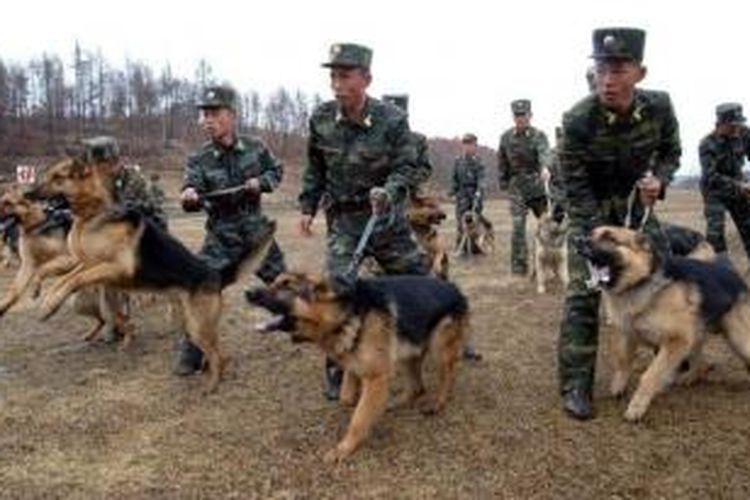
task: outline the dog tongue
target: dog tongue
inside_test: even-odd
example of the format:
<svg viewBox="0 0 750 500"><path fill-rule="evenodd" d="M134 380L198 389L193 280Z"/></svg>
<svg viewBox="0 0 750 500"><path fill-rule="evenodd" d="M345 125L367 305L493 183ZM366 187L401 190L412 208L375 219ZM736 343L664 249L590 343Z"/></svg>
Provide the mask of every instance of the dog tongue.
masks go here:
<svg viewBox="0 0 750 500"><path fill-rule="evenodd" d="M610 268L607 266L603 266L599 267L587 262L588 267L590 275L590 279L586 282L587 288L597 288L603 284L609 283L611 277L610 272Z"/></svg>
<svg viewBox="0 0 750 500"><path fill-rule="evenodd" d="M284 320L284 315L276 315L265 321L260 322L256 324L255 329L257 332L264 333L268 333L276 330L280 327Z"/></svg>

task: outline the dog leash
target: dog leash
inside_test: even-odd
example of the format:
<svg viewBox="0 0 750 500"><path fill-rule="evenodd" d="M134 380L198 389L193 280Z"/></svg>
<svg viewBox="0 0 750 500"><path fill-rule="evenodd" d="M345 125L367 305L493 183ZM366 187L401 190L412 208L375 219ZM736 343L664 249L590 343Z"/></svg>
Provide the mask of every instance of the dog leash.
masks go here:
<svg viewBox="0 0 750 500"><path fill-rule="evenodd" d="M639 191L638 183L641 181L636 181L633 186L633 187L628 196L627 201L627 210L625 220L625 227L631 228L636 198ZM637 226L637 231L642 232L646 223L651 215L653 209L650 207L644 207L644 212ZM649 172L645 175L654 175Z"/></svg>

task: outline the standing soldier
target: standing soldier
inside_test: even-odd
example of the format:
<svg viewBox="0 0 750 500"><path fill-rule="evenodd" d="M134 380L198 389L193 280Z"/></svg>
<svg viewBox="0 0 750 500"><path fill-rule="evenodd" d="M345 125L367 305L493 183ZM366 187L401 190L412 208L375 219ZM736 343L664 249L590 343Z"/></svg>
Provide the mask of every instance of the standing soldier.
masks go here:
<svg viewBox="0 0 750 500"><path fill-rule="evenodd" d="M282 166L261 140L253 137L238 136L236 132L236 93L232 88L225 86L206 87L198 107L201 113L201 125L209 140L190 155L185 168L181 202L186 211L205 209L207 213L206 234L200 254L213 267L220 269L233 264L255 246L269 223L261 208L261 194L273 192L282 179ZM181 343L175 373L179 375L190 375L201 367L203 355L199 348L185 338ZM272 282L276 276L285 270L284 257L275 241L256 275L266 283ZM202 197L207 197L207 203L201 204ZM219 190L226 191L221 195L216 195Z"/></svg>
<svg viewBox="0 0 750 500"><path fill-rule="evenodd" d="M631 28L607 28L593 31L593 41L597 88L595 93L583 98L564 115L563 128L562 167L568 213L570 219L569 242L589 234L593 228L604 224L624 226L629 219L634 229L640 229L651 237L655 248L668 253L668 246L650 209L662 197L678 166L681 152L678 127L669 95L664 92L643 90L635 87L646 76L646 68L642 64L645 39L645 31ZM598 336L599 293L585 286L589 273L585 259L572 250L568 255L570 281L567 289L558 347L559 375L564 408L569 415L579 420L593 417L591 398L594 381Z"/></svg>
<svg viewBox="0 0 750 500"><path fill-rule="evenodd" d="M457 248L464 233L462 222L463 214L471 210L478 214L482 223L486 225L482 214L485 185L485 169L477 152L477 136L471 133L467 133L462 138L461 144L462 154L454 160L451 190L449 194L455 198L455 211L457 232L456 241Z"/></svg>
<svg viewBox="0 0 750 500"><path fill-rule="evenodd" d="M701 182L701 190L704 200L704 212L707 227L706 232L707 239L717 253L725 253L727 249L725 237L725 211L728 210L740 233L746 253L750 259L750 185L743 176L742 168L746 158L750 158L750 130L746 127L741 105L737 103L724 103L716 107L717 120L715 129L702 140L699 147L699 153L702 171Z"/></svg>
<svg viewBox="0 0 750 500"><path fill-rule="evenodd" d="M328 61L322 65L330 70L330 83L336 100L323 103L313 111L309 124L308 163L304 173L299 201L301 209L300 230L304 236L312 236L312 224L319 207L325 211L327 226L327 269L329 274L345 275L351 263L354 252L374 209L381 214L365 252L375 259L384 272L390 274L428 274L428 265L412 234L404 212L406 198L419 177L416 166L416 154L406 114L397 107L369 97L366 92L371 80L370 66L372 50L360 45L345 43L332 45ZM326 367L327 387L325 393L329 399L338 399L342 372L329 360Z"/></svg>
<svg viewBox="0 0 750 500"><path fill-rule="evenodd" d="M520 99L511 103L514 125L501 136L498 152L499 181L500 189L509 191L512 222L511 259L511 272L515 275L525 275L528 271L528 251L526 239L526 219L529 208L538 219L548 207L541 176L542 169L548 167L550 161L548 141L545 134L540 130L530 125L532 116L530 100Z"/></svg>

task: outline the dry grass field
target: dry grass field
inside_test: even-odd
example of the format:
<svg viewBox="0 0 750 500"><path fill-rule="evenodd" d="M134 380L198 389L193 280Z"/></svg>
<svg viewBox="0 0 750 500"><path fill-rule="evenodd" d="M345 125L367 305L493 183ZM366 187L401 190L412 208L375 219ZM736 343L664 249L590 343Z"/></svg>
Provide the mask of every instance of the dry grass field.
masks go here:
<svg viewBox="0 0 750 500"><path fill-rule="evenodd" d="M170 332L163 304L146 305L136 311L137 339L126 353L98 342L87 344L78 338L89 324L66 309L46 323L37 321L33 302L27 301L0 320L0 497L7 498L733 498L750 498L750 378L741 364L720 341L709 343L707 357L718 364L707 380L691 388L676 387L657 398L642 424L630 425L621 418L626 403L606 396L608 329L602 328L596 399L597 418L585 424L567 419L559 408L555 352L563 297L559 286L546 296L537 296L530 281L509 279L509 219L505 200L489 202L488 213L496 226L498 252L489 257L451 262L453 277L469 297L473 314L473 337L485 360L476 364L461 364L453 398L443 414L427 418L408 408L385 415L364 447L341 466L326 466L321 458L344 431L350 412L324 400L321 394L323 357L314 347L293 345L283 336L259 336L251 326L264 314L244 304L241 283L228 291L222 328L223 346L234 358L217 393L204 398L199 377L183 379L170 374L177 334ZM290 205L272 201L267 209L280 223L278 237L291 267L316 269L323 263L323 223L317 220L315 240L302 240L296 233L296 214ZM675 191L660 212L663 218L703 230L700 199L693 193ZM202 220L180 215L171 221L175 234L195 248L202 238ZM733 231L731 248L741 270L748 267ZM446 241L453 241L453 217L443 227ZM0 271L0 290L7 286L13 271ZM643 351L638 361L642 368L651 355Z"/></svg>

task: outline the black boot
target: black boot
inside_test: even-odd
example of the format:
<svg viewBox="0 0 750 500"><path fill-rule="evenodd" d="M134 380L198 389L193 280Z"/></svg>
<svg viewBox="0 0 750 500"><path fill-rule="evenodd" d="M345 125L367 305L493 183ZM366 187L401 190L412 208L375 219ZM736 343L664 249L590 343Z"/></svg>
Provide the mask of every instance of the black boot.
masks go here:
<svg viewBox="0 0 750 500"><path fill-rule="evenodd" d="M593 411L590 391L580 388L574 388L567 391L563 394L563 408L570 417L580 420L587 420L593 418Z"/></svg>
<svg viewBox="0 0 750 500"><path fill-rule="evenodd" d="M326 383L324 391L324 396L331 401L335 401L339 399L340 392L343 376L343 371L333 360L326 358L325 374L326 376Z"/></svg>
<svg viewBox="0 0 750 500"><path fill-rule="evenodd" d="M188 376L198 371L202 368L203 360L203 352L194 344L187 339L181 339L178 349L178 355L173 369L173 373L179 376Z"/></svg>

